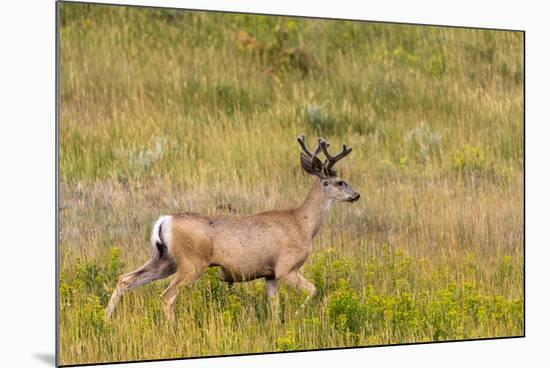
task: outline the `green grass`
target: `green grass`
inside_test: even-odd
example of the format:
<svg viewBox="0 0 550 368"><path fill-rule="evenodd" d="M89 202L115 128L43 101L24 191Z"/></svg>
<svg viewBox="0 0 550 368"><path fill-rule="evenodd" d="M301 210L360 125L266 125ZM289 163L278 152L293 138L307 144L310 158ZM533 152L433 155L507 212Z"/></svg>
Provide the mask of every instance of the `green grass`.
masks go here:
<svg viewBox="0 0 550 368"><path fill-rule="evenodd" d="M60 339L62 364L212 355L523 335L523 304L523 34L511 32L129 8L63 3L61 9L60 227L61 315ZM102 312L119 274L139 267L149 256L148 236L157 216L177 211L194 211L208 214L223 213L228 203L240 214L294 206L302 200L312 181L301 173L296 136L303 132L311 141L321 135L337 146L346 142L355 151L339 164L341 175L363 195L358 203L334 205L303 270L320 292L298 317L293 314L306 296L281 285L281 319L270 318L262 280L230 287L218 281L212 269L191 289L182 290L176 305L177 330L170 330L162 314L159 295L169 280L158 281L133 291L123 299L111 323L105 323ZM283 51L298 46L318 62L305 71ZM259 54L236 41L239 30L254 36L268 51Z"/></svg>

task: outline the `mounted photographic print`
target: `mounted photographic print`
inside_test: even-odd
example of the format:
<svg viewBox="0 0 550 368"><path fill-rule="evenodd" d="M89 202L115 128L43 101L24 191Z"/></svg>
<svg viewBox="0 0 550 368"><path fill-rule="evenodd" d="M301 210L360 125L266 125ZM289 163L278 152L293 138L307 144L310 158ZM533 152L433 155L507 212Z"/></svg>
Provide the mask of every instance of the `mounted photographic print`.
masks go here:
<svg viewBox="0 0 550 368"><path fill-rule="evenodd" d="M524 336L524 31L513 31L128 6L58 2L58 274L58 364L62 366L438 342Z"/></svg>

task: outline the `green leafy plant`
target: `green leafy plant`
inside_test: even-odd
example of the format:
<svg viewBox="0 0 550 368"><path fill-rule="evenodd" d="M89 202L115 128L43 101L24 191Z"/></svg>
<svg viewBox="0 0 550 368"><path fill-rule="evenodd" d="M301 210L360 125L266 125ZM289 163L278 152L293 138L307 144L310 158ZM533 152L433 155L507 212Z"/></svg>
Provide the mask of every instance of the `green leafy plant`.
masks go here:
<svg viewBox="0 0 550 368"><path fill-rule="evenodd" d="M338 283L338 287L329 297L328 306L330 319L338 330L343 331L359 332L361 329L366 316L366 311L357 294L357 292L350 288L347 282L343 280Z"/></svg>

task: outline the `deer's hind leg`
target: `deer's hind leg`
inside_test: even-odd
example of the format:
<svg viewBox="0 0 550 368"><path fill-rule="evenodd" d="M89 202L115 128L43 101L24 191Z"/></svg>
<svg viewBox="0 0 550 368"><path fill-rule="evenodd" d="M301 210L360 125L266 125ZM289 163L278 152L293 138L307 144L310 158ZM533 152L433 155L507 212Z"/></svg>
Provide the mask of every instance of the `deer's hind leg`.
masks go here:
<svg viewBox="0 0 550 368"><path fill-rule="evenodd" d="M191 286L202 274L208 266L208 263L204 262L187 259L181 259L179 263L177 272L167 289L161 295L163 302L165 315L170 323L175 324L174 304L180 291L180 286Z"/></svg>
<svg viewBox="0 0 550 368"><path fill-rule="evenodd" d="M123 294L137 287L159 279L162 279L168 277L176 271L176 264L172 259L165 257L160 259L153 257L140 268L132 272L120 276L119 280L106 308L106 319L110 319L116 306L120 300Z"/></svg>
<svg viewBox="0 0 550 368"><path fill-rule="evenodd" d="M267 292L269 303L269 315L273 318L278 318L280 311L280 307L278 295L278 279L274 277L265 279Z"/></svg>

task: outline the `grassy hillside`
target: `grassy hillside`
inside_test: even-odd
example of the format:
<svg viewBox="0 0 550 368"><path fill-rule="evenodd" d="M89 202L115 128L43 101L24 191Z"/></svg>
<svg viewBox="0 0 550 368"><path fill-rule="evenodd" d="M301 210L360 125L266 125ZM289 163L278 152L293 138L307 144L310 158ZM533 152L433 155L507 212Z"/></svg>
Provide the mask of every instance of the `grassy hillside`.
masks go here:
<svg viewBox="0 0 550 368"><path fill-rule="evenodd" d="M523 335L523 34L510 32L117 7L61 3L60 227L61 360L62 364L403 343ZM296 317L294 312L306 296L280 285L283 322L269 317L264 283L260 281L230 287L217 281L213 268L191 289L183 290L176 304L177 329L171 331L162 314L159 295L169 280L157 281L125 296L111 324L104 321L103 309L120 273L135 269L149 257L149 232L158 215L179 211L226 214L229 204L239 215L299 204L313 181L299 168L299 148L295 137L304 132L311 143L320 135L337 146L346 142L355 151L339 165L341 174L363 196L357 204L335 204L303 269L321 293Z"/></svg>

